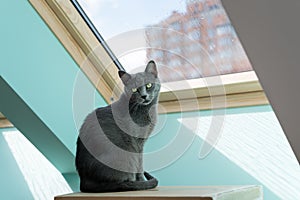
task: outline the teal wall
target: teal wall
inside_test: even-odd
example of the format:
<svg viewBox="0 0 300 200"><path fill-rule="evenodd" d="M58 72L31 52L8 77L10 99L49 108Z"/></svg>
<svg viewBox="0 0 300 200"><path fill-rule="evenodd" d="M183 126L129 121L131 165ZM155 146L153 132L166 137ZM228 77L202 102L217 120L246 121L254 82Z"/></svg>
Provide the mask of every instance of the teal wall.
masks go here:
<svg viewBox="0 0 300 200"><path fill-rule="evenodd" d="M73 154L75 151L75 144L77 135L77 131L75 122L79 123L83 118L73 120L73 90L77 74L82 74L70 56L31 6L28 1L9 0L1 3L0 12L0 42L1 46L0 51L1 58L0 67L0 74L3 78L25 102L46 125L63 143ZM192 145L184 155L177 161L171 165L154 173L159 179L161 185L199 185L242 184L260 184L259 182L219 153L215 150L209 157L200 161L194 153L199 151L200 139L196 139ZM1 134L0 135L0 150L1 161L0 180L1 196L6 199L31 199L31 196L20 172ZM83 78L81 84L82 89L76 95L75 104L84 106L83 110L77 107L76 115L83 116L92 109L90 105L86 106L90 101L86 99L86 95L95 95L95 101L94 105L98 106L106 104L98 93L90 93L93 89L89 81ZM155 139L151 139L147 145L147 149L155 149L157 146L169 141L171 136L169 134L173 132L179 124L177 120L180 114L169 114L164 129ZM265 199L277 199L275 195L264 187ZM245 112L246 110L236 108L235 112ZM13 192L15 187L18 187L18 192ZM166 118L163 114L160 118ZM72 183L75 179L71 177ZM270 109L268 106L263 109Z"/></svg>
<svg viewBox="0 0 300 200"><path fill-rule="evenodd" d="M77 133L74 124L72 113L72 96L74 80L79 71L76 64L69 55L32 7L28 1L22 1L12 0L3 2L2 1L0 10L1 16L0 22L1 32L0 42L1 46L0 53L1 57L0 68L0 74L31 108L56 134L73 153L74 151L75 136Z"/></svg>
<svg viewBox="0 0 300 200"><path fill-rule="evenodd" d="M4 81L8 83L18 95L37 116L44 124L46 128L56 135L60 139L67 149L74 153L77 134L77 130L73 118L73 86L77 76L82 73L76 64L44 22L32 7L28 1L23 1L11 0L1 2L0 11L0 55L1 60L0 65L0 75ZM0 138L1 178L0 182L2 199L32 199L25 181L17 165L14 161L11 153L0 131ZM65 174L66 180L70 180L71 186L78 185L74 179L76 179L72 173ZM104 101L98 93L94 93L97 105L103 105ZM87 89L93 87L86 78L81 80L81 84ZM77 96L77 101L84 102L85 95L83 90L81 96ZM23 109L20 110L16 109L11 113L24 113ZM41 134L39 131L31 134ZM27 124L28 128L34 124ZM14 192L17 186L18 192ZM2 101L4 96L0 96ZM51 146L48 151L52 151ZM15 126L19 126L18 122ZM5 100L10 102L10 99Z"/></svg>

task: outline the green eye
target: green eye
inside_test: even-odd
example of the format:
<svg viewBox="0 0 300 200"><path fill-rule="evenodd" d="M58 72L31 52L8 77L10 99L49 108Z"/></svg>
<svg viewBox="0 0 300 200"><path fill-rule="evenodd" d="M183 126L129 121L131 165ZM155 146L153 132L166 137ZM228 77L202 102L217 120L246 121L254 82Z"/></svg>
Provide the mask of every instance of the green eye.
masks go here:
<svg viewBox="0 0 300 200"><path fill-rule="evenodd" d="M148 89L152 87L152 83L148 83L147 85L146 83L146 88L148 88Z"/></svg>
<svg viewBox="0 0 300 200"><path fill-rule="evenodd" d="M137 88L132 88L132 92L134 93L137 92Z"/></svg>

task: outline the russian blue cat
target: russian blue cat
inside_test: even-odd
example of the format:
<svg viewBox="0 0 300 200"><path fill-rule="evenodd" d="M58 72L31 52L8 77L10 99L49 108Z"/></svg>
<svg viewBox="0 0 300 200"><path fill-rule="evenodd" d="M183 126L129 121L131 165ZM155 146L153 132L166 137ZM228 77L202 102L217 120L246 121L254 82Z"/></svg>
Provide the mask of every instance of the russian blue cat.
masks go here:
<svg viewBox="0 0 300 200"><path fill-rule="evenodd" d="M119 75L124 85L124 91L118 101L115 102L108 106L99 108L95 110L87 116L81 128L77 142L77 148L75 164L80 177L80 190L83 192L104 192L127 191L151 189L157 187L158 180L143 170L143 147L147 139L153 130L157 119L157 105L160 88L160 83L158 77L158 72L154 61L149 61L144 72L134 74L130 74L123 71L119 71Z"/></svg>

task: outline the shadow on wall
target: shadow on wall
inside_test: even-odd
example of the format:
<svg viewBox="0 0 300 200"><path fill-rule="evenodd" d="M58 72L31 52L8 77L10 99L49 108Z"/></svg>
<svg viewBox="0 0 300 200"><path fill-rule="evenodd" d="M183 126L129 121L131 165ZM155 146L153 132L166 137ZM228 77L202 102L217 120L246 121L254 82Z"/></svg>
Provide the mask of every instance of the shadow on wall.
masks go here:
<svg viewBox="0 0 300 200"><path fill-rule="evenodd" d="M1 179L0 183L1 193L1 198L6 199L33 199L33 197L31 193L23 175L19 168L19 167L9 147L4 138L3 133L4 131L8 131L12 129L0 129L0 142L1 162L1 166L0 175ZM16 192L16 189L18 189L18 192Z"/></svg>
<svg viewBox="0 0 300 200"><path fill-rule="evenodd" d="M25 179L26 187L23 187L29 189L34 199L53 199L54 196L58 195L72 192L72 191L68 184L61 174L33 145L26 139L22 133L13 128L7 130L3 130L2 134L10 150L12 155L15 160L21 174L19 178ZM22 197L22 199L28 199L23 197Z"/></svg>

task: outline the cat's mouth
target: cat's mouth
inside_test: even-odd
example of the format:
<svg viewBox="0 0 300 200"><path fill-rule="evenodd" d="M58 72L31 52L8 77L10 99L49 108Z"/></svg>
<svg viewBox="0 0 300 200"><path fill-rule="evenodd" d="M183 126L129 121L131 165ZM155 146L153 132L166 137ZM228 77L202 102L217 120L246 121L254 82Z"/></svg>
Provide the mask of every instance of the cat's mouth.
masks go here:
<svg viewBox="0 0 300 200"><path fill-rule="evenodd" d="M142 103L143 105L147 105L151 103L151 100L149 100L145 99Z"/></svg>

